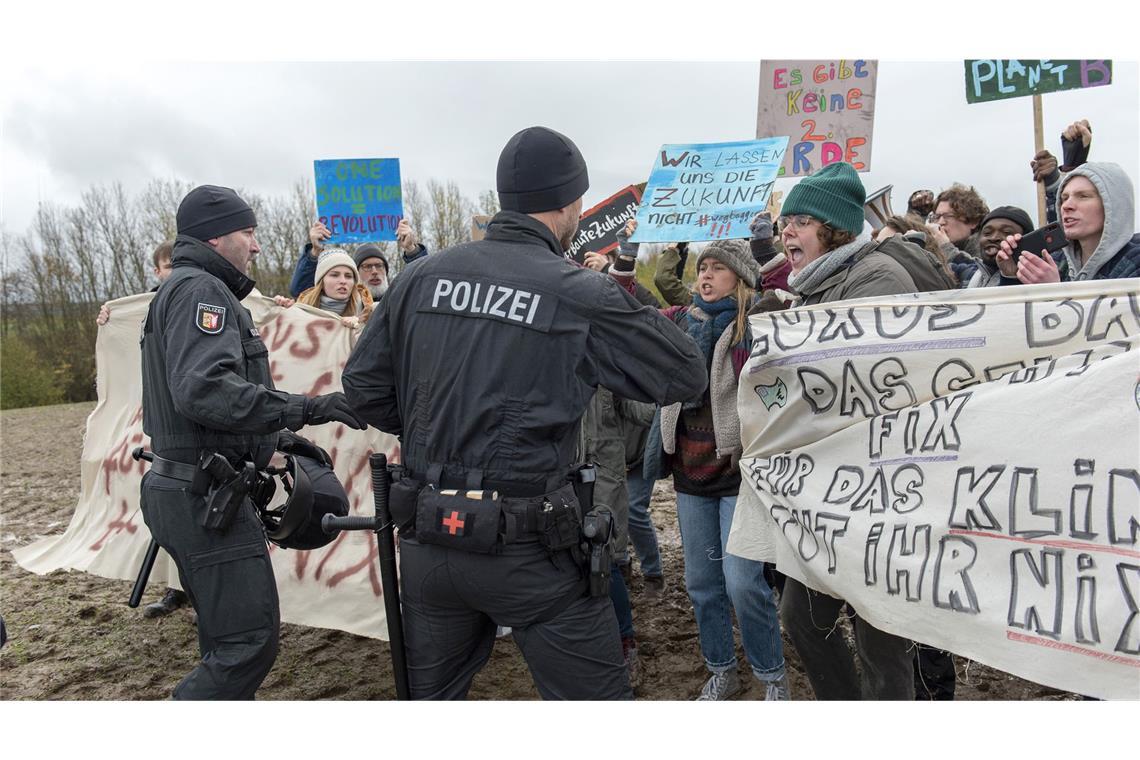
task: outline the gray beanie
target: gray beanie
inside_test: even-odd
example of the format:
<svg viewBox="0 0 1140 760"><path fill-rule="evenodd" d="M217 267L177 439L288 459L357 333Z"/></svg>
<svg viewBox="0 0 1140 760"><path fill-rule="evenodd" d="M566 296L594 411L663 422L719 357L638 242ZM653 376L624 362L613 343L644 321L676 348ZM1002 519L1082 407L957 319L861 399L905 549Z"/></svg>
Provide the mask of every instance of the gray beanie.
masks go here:
<svg viewBox="0 0 1140 760"><path fill-rule="evenodd" d="M706 245L701 251L697 261L698 272L702 260L706 258L714 258L730 268L748 287L755 289L760 277L759 267L752 255L748 244L740 239L715 240Z"/></svg>
<svg viewBox="0 0 1140 760"><path fill-rule="evenodd" d="M379 247L375 244L367 243L357 248L352 257L358 270L365 260L372 258L378 258L382 263L386 273L389 271L389 263Z"/></svg>

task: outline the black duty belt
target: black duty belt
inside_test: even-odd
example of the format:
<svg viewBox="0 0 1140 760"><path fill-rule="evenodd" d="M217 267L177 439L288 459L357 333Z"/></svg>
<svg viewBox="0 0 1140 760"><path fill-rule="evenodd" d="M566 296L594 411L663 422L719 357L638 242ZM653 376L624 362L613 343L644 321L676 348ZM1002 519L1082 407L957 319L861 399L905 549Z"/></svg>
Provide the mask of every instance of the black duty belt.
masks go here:
<svg viewBox="0 0 1140 760"><path fill-rule="evenodd" d="M504 529L503 536L503 543L527 542L534 540L548 528L549 518L546 511L563 508L563 504L570 504L575 495L571 484L565 484L560 488L548 493L536 496L518 498L504 497L503 502Z"/></svg>
<svg viewBox="0 0 1140 760"><path fill-rule="evenodd" d="M151 471L166 477L187 482L193 482L197 468L196 466L186 463L165 459L151 453L152 459L150 465Z"/></svg>

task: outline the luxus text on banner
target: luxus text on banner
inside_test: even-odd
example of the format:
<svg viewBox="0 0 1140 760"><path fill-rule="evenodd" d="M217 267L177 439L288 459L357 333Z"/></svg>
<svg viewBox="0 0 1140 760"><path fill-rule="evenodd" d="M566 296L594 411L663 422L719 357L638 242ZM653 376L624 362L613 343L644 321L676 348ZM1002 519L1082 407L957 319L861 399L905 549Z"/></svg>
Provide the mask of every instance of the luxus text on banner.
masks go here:
<svg viewBox="0 0 1140 760"><path fill-rule="evenodd" d="M752 217L767 206L779 168L787 149L787 137L775 137L762 140L704 144L663 144L657 154L636 218L638 225L631 242L664 242L701 241L748 236L748 224Z"/></svg>
<svg viewBox="0 0 1140 760"><path fill-rule="evenodd" d="M848 601L869 623L895 634L943 648L1042 684L1103 698L1140 698L1140 280L1116 280L862 299L751 317L755 343L739 387L743 445L741 497L727 550L776 563L781 571L820 591Z"/></svg>

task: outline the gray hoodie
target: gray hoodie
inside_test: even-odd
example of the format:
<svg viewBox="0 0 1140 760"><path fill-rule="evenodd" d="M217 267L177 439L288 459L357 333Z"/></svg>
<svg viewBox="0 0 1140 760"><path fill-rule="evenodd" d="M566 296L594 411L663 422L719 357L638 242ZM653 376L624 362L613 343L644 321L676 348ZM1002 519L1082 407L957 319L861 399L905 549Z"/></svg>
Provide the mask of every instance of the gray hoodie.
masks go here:
<svg viewBox="0 0 1140 760"><path fill-rule="evenodd" d="M1069 268L1070 280L1085 280L1094 279L1100 268L1124 248L1134 234L1135 215L1134 208L1134 192L1131 180L1119 164L1104 162L1089 162L1075 169L1066 176L1060 187L1059 194L1064 192L1065 185L1077 176L1084 176L1093 184L1100 196L1104 209L1104 227L1099 244L1082 269L1081 257L1075 250L1075 245L1072 241L1062 249ZM1058 219L1062 218L1061 206L1058 195Z"/></svg>

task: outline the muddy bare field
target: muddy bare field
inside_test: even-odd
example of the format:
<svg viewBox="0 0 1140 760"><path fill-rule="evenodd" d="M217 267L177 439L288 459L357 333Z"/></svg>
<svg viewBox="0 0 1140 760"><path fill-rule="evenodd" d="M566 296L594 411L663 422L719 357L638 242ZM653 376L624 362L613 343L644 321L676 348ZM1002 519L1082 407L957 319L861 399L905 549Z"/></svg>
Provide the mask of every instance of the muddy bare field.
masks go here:
<svg viewBox="0 0 1140 760"><path fill-rule="evenodd" d="M153 621L126 606L132 583L63 570L41 577L19 568L10 551L66 529L79 494L78 466L86 417L95 405L87 403L0 412L0 606L10 639L0 652L0 698L7 700L157 700L167 698L173 686L197 661L196 631L188 608ZM667 585L665 595L654 602L645 598L638 570L634 570L632 592L642 671L637 697L646 700L686 700L696 697L707 675L700 658L695 620L683 584L683 560L669 481L657 485L651 509L662 546ZM285 624L282 628L280 656L257 696L267 700L394 699L394 689L387 643L338 631ZM1064 700L1078 698L959 658L957 698L971 700ZM483 700L530 700L538 697L520 654L509 636L498 640L491 661L476 678L469 698ZM784 641L794 699L813 698L794 649ZM760 699L764 694L742 665L741 672L749 686L740 699ZM154 600L163 589L152 583L143 603Z"/></svg>

